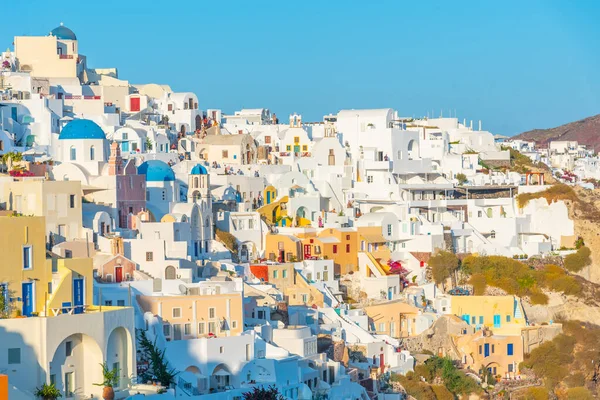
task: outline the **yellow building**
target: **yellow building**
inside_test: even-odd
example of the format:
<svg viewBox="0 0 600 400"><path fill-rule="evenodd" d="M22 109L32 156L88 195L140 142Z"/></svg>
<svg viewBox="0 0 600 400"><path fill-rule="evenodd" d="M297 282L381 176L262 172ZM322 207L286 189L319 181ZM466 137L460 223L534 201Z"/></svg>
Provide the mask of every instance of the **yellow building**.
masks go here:
<svg viewBox="0 0 600 400"><path fill-rule="evenodd" d="M488 328L492 329L495 334L520 334L521 328L526 326L526 321L520 300L514 296L451 296L451 313L459 317L469 324L477 329Z"/></svg>
<svg viewBox="0 0 600 400"><path fill-rule="evenodd" d="M288 214L287 210L289 198L288 196L284 196L278 200L273 200L268 204L264 205L257 210L265 219L269 223L273 225L279 226L286 227L292 226L292 218ZM269 195L270 192L265 191L265 195Z"/></svg>
<svg viewBox="0 0 600 400"><path fill-rule="evenodd" d="M7 209L25 215L44 216L46 221L46 238L52 244L56 244L66 240L70 241L82 237L82 203L81 196L82 192L81 181L49 181L41 179L29 179L21 181L14 181L4 185L4 191L3 196Z"/></svg>
<svg viewBox="0 0 600 400"><path fill-rule="evenodd" d="M265 254L268 259L272 261L285 262L301 261L302 259L301 240L292 235L280 234L272 234L270 233L266 235Z"/></svg>
<svg viewBox="0 0 600 400"><path fill-rule="evenodd" d="M318 235L313 232L298 234L302 239L302 250L304 258L314 257L326 259L330 259L334 261L334 272L336 275L354 272L358 269L358 234L356 230L349 228L327 228L318 233Z"/></svg>
<svg viewBox="0 0 600 400"><path fill-rule="evenodd" d="M300 273L296 271L293 263L284 263L286 264L262 265L253 265L250 267L253 274L258 278L265 282L271 283L284 294L288 305L303 305L310 306L314 305L322 307L324 303L324 296L319 290L311 285Z"/></svg>
<svg viewBox="0 0 600 400"><path fill-rule="evenodd" d="M0 220L0 253L2 257L0 272L0 288L8 302L8 308L11 314L28 316L35 315L56 315L62 313L83 312L85 307L92 305L93 285L93 269L92 258L76 258L64 259L57 256L46 256L44 217L2 216Z"/></svg>
<svg viewBox="0 0 600 400"><path fill-rule="evenodd" d="M25 392L32 392L44 383L53 382L66 398L100 398L103 389L93 384L102 380L102 371L100 364L104 362L121 370L122 378L115 388L117 392L127 387L130 377L136 370L134 313L132 307L96 307L92 305L93 287L93 271L92 260L88 258L63 258L46 252L44 217L14 216L0 216L0 294L5 301L0 320L0 331L4 332L0 345L0 354L10 354L0 358L0 369L6 372L14 386Z"/></svg>
<svg viewBox="0 0 600 400"><path fill-rule="evenodd" d="M434 317L422 314L418 308L401 301L396 300L371 306L365 307L363 311L368 315L370 324L373 330L378 334L388 335L394 338L400 338L418 335L432 325Z"/></svg>
<svg viewBox="0 0 600 400"><path fill-rule="evenodd" d="M243 332L243 305L241 293L229 293L225 294L197 295L167 296L137 296L141 308L146 312L150 312L161 317L163 321L163 330L166 338L170 340L177 340L199 338L211 335L218 336L237 336Z"/></svg>
<svg viewBox="0 0 600 400"><path fill-rule="evenodd" d="M381 264L386 264L391 257L391 251L387 245L387 241L381 233L381 227L359 227L357 228L360 246L359 247L359 251L371 253L375 259L380 260Z"/></svg>

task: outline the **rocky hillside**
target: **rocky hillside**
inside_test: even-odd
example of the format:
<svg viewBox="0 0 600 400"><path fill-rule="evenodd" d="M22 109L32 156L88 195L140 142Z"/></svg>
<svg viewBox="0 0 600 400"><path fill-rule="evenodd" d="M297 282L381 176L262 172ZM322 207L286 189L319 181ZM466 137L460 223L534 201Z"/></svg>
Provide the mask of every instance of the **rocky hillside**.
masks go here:
<svg viewBox="0 0 600 400"><path fill-rule="evenodd" d="M597 115L549 129L536 129L522 133L512 138L514 139L533 140L542 145L546 144L550 141L557 140L567 140L578 141L579 143L588 145L588 147L593 147L596 151L600 151L600 114Z"/></svg>

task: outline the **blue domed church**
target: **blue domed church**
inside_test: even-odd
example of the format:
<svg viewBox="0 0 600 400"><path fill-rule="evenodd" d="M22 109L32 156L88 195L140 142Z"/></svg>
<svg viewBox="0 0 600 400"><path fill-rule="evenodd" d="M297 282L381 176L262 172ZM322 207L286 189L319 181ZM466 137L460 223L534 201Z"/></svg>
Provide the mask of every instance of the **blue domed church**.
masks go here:
<svg viewBox="0 0 600 400"><path fill-rule="evenodd" d="M170 212L170 203L180 201L179 193L179 186L172 168L165 162L158 160L149 160L142 163L138 168L138 174L142 175L146 175L146 202L148 209L154 217L155 221L160 221L162 217Z"/></svg>

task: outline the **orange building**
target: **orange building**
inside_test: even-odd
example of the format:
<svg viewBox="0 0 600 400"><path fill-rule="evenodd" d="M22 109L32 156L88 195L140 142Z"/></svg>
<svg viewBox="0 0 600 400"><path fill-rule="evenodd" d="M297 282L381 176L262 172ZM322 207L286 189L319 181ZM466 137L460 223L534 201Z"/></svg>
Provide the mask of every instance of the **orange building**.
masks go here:
<svg viewBox="0 0 600 400"><path fill-rule="evenodd" d="M230 293L226 294L194 295L168 296L137 296L138 303L145 312L149 312L162 318L163 324L163 331L167 340L180 340L211 336L235 336L241 334L243 330L243 303L241 293Z"/></svg>
<svg viewBox="0 0 600 400"><path fill-rule="evenodd" d="M357 231L351 228L327 228L318 233L312 232L308 232L298 235L302 237L302 243L303 259L315 258L330 259L334 261L334 273L337 275L343 275L358 270L358 235Z"/></svg>
<svg viewBox="0 0 600 400"><path fill-rule="evenodd" d="M272 234L270 233L266 235L265 253L267 258L272 261L283 262L302 261L301 242L296 236L283 234Z"/></svg>

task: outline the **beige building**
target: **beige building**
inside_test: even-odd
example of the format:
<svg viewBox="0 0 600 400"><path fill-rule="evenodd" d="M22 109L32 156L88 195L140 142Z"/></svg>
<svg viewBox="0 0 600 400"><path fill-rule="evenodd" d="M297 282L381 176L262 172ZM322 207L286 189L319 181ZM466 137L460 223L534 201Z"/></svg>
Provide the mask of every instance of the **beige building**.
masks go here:
<svg viewBox="0 0 600 400"><path fill-rule="evenodd" d="M518 366L523 360L523 340L521 335L497 335L487 329L477 331L471 335L462 336L456 339L456 346L461 354L463 365L477 371L483 372L486 368L493 376L513 377L519 374Z"/></svg>
<svg viewBox="0 0 600 400"><path fill-rule="evenodd" d="M27 180L9 182L3 186L4 188L0 202L4 204L6 209L23 215L44 216L46 220L46 240L54 245L66 241L82 238L82 203L81 196L82 192L81 181L49 181L41 179L25 179Z"/></svg>
<svg viewBox="0 0 600 400"><path fill-rule="evenodd" d="M169 340L183 340L211 336L237 336L243 332L243 306L241 293L229 293L227 294L197 295L165 296L138 296L137 299L140 306L145 312L149 312L162 318L165 337Z"/></svg>
<svg viewBox="0 0 600 400"><path fill-rule="evenodd" d="M306 280L294 267L292 262L287 264L263 265L251 265L251 272L258 278L264 281L272 284L283 293L289 306L300 305L323 307L324 297L322 293L316 288L310 285Z"/></svg>
<svg viewBox="0 0 600 400"><path fill-rule="evenodd" d="M23 71L30 71L32 77L58 78L80 78L85 70L85 58L79 55L78 46L78 42L75 34L69 29L61 25L51 31L48 36L18 36L14 38L15 51L18 62L19 69Z"/></svg>
<svg viewBox="0 0 600 400"><path fill-rule="evenodd" d="M372 330L379 334L388 335L394 338L400 338L418 335L427 329L433 324L434 318L432 315L424 314L418 308L401 301L396 300L371 306L363 308L368 317Z"/></svg>
<svg viewBox="0 0 600 400"><path fill-rule="evenodd" d="M194 139L196 144L195 149L197 158L211 162L216 161L220 163L245 165L248 164L256 163L257 151L256 145L251 135L244 134L230 135L219 135L208 135L202 139Z"/></svg>

